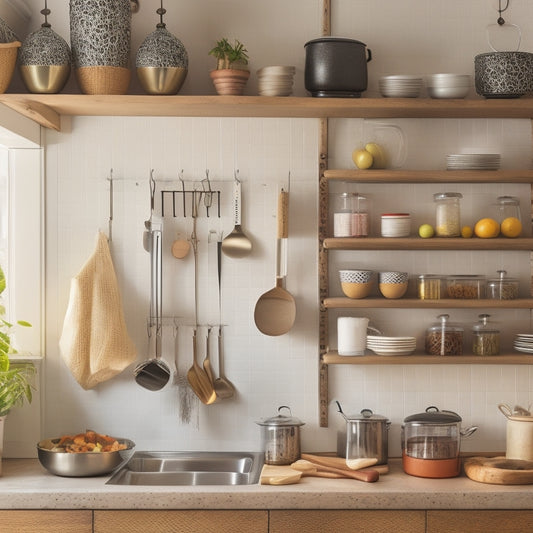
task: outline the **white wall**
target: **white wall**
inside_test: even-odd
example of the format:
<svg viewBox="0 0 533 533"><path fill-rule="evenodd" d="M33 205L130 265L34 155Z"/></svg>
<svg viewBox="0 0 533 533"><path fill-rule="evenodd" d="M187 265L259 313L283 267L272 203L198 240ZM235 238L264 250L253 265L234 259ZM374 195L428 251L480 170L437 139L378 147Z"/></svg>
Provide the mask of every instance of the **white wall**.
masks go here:
<svg viewBox="0 0 533 533"><path fill-rule="evenodd" d="M334 450L336 425L341 417L330 407L331 428L318 428L317 321L318 317L316 224L317 188L317 120L93 118L74 118L62 133L47 132L47 335L45 436L90 428L134 438L142 449L259 449L258 418L273 415L278 405L290 404L294 415L304 420L303 445L305 450ZM198 418L188 425L179 422L177 390L171 384L160 393L145 392L132 381L131 370L88 393L76 384L58 356L57 343L68 298L69 281L90 254L97 229L107 229L109 176L111 167L116 178L112 251L124 298L127 322L142 360L147 350L144 326L148 303L148 258L142 247L143 222L148 216L147 178L151 167L162 180L175 180L179 168L192 180L203 180L206 169L225 194L221 220L202 219L201 313L216 313L216 282L208 268L210 257L204 238L209 230L231 230L229 184L236 167L244 181L244 225L254 239L255 251L248 260L224 260L223 317L228 326L226 340L226 372L239 391L236 400L198 409ZM390 454L400 453L399 430L403 418L432 404L460 412L466 424L481 427L463 446L470 450L503 450L505 446L505 420L496 407L499 402L531 404L533 377L529 366L447 366L330 367L330 400L338 399L350 413L369 408L392 419ZM449 1L441 2L380 0L332 1L333 33L363 40L373 51L367 96L376 96L377 78L384 73L473 72L473 56L489 49L485 35L486 26L497 21L496 0ZM296 94L303 95L304 42L319 35L320 1L252 2L234 0L224 2L166 3L168 28L184 40L190 54L191 67L183 94L213 93L206 74L212 63L205 53L222 35L236 36L248 46L254 69L269 64L295 64L298 70ZM429 121L397 120L407 135L408 149L407 168L443 168L443 156L464 146L501 151L505 168L529 166L531 141L529 121ZM258 296L273 285L275 195L291 171L290 251L288 288L297 300L297 321L291 333L279 338L262 337L253 324L253 309ZM374 256L342 252L334 262L405 269L414 274L438 267L490 274L502 266L527 282L529 254L525 253L385 254ZM169 245L178 230L190 233L190 219L165 219L165 314L191 318L191 257L181 263L169 255ZM392 197L387 189L371 188L374 217L391 202L416 214L416 220L432 213L431 185L415 190L406 186ZM330 167L351 167L350 156L353 147L365 140L363 120L331 120ZM435 317L429 313L397 311L368 311L367 316L388 332L421 335ZM527 188L494 186L490 188L461 187L465 195L464 212L476 217L496 195L506 193L524 196L524 213L529 213ZM522 50L533 50L533 5L526 0L512 0L504 19L522 25ZM530 328L529 311L501 311L493 315L501 324L505 339ZM134 43L139 43L152 27L150 16L159 2L141 0L141 12L134 16ZM56 0L51 21L57 32L68 35L68 2ZM452 312L453 318L470 328L478 313ZM172 363L172 328L168 328L165 358ZM192 357L185 347L178 355L189 362ZM331 292L340 291L333 276ZM252 78L247 94L255 92Z"/></svg>

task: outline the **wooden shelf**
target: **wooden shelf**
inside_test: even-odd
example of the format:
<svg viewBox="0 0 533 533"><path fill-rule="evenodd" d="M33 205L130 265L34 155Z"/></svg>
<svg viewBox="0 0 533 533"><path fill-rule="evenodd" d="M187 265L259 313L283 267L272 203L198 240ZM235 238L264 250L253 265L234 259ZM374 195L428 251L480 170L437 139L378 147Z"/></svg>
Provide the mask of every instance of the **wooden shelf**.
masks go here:
<svg viewBox="0 0 533 533"><path fill-rule="evenodd" d="M403 356L382 356L376 355L354 356L340 356L337 351L330 351L322 355L322 359L325 364L341 364L374 365L397 364L435 364L439 365L446 364L507 364L526 365L533 364L533 355L521 354L514 352L504 354L496 356L476 356L472 355L450 356L436 356L416 354Z"/></svg>
<svg viewBox="0 0 533 533"><path fill-rule="evenodd" d="M346 297L328 297L323 300L323 305L325 309L371 309L379 308L388 309L428 309L451 308L484 309L488 308L495 309L533 309L533 298L523 298L508 300L482 299L439 299L435 300L412 298L389 299L382 297L371 297L359 299L355 299Z"/></svg>
<svg viewBox="0 0 533 533"><path fill-rule="evenodd" d="M365 238L326 238L323 242L323 248L330 250L453 250L466 250L470 251L483 250L508 251L533 251L533 238L527 237L509 238L501 237L489 239L474 238L432 238L424 239L419 237L399 238L369 237Z"/></svg>
<svg viewBox="0 0 533 533"><path fill-rule="evenodd" d="M363 183L529 183L533 183L533 170L518 169L514 170L495 170L489 171L467 170L462 171L456 170L370 170L345 169L324 170L324 177L331 181L351 181Z"/></svg>
<svg viewBox="0 0 533 533"><path fill-rule="evenodd" d="M219 96L201 95L197 96L99 95L62 94L50 95L29 94L0 94L0 102L45 127L61 130L61 115L100 116L172 116L195 117L274 117L297 118L533 118L533 98L484 100L480 98L453 100L422 98L349 98L277 97L247 96Z"/></svg>

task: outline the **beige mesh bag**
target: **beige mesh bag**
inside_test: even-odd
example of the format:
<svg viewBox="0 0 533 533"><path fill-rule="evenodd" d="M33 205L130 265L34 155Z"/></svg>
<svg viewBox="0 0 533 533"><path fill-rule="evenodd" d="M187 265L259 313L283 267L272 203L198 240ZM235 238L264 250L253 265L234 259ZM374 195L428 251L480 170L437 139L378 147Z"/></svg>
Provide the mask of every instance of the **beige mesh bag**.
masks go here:
<svg viewBox="0 0 533 533"><path fill-rule="evenodd" d="M136 349L127 332L119 289L107 239L103 232L98 232L96 247L92 255L79 272L71 281L69 301L59 344L61 356L77 381L85 389L90 389L120 373L136 359Z"/></svg>

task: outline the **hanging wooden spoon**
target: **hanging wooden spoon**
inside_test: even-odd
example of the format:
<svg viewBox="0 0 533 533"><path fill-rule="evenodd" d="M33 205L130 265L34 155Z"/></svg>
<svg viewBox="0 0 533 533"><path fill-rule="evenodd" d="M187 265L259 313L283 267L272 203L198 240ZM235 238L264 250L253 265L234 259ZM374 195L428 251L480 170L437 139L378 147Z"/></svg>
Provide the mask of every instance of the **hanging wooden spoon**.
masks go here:
<svg viewBox="0 0 533 533"><path fill-rule="evenodd" d="M171 250L173 256L178 259L182 259L186 257L190 250L190 242L186 239L182 238L179 232L176 240L174 240L172 245Z"/></svg>

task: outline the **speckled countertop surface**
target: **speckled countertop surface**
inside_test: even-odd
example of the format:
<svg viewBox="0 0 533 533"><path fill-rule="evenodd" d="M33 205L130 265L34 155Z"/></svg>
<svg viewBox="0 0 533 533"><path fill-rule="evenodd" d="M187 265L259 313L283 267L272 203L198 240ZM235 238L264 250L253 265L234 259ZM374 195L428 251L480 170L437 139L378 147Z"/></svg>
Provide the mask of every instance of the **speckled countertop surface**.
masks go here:
<svg viewBox="0 0 533 533"><path fill-rule="evenodd" d="M477 483L464 476L456 478L435 480L412 477L403 472L400 460L390 460L390 474L381 476L377 483L366 483L354 480L303 477L299 484L280 486L254 485L247 486L137 487L105 485L109 477L85 478L64 478L55 476L45 471L36 459L3 459L3 475L0 479L0 509L229 509L533 509L533 485L506 486Z"/></svg>

